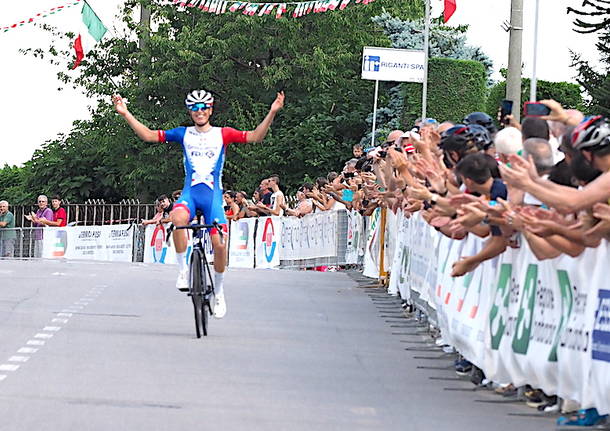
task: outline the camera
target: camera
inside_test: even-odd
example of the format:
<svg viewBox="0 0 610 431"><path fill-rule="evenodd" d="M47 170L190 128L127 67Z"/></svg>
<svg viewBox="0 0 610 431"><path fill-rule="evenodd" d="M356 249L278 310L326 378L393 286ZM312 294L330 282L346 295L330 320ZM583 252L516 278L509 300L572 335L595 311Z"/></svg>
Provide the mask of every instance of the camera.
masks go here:
<svg viewBox="0 0 610 431"><path fill-rule="evenodd" d="M355 174L354 172L345 172L344 171L343 176L345 179L354 178Z"/></svg>

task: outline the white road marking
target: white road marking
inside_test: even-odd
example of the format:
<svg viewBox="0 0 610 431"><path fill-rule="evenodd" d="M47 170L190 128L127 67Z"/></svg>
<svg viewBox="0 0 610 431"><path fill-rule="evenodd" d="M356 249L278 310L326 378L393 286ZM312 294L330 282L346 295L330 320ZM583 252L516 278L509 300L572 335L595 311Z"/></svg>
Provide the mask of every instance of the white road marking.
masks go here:
<svg viewBox="0 0 610 431"><path fill-rule="evenodd" d="M44 339L48 339L53 337L53 334L43 333L39 333L35 335L34 338Z"/></svg>
<svg viewBox="0 0 610 431"><path fill-rule="evenodd" d="M20 367L19 365L11 364L0 364L0 371L15 371Z"/></svg>
<svg viewBox="0 0 610 431"><path fill-rule="evenodd" d="M29 360L29 356L12 356L7 360L10 362L26 362Z"/></svg>
<svg viewBox="0 0 610 431"><path fill-rule="evenodd" d="M57 332L58 331L62 328L61 327L55 326L46 326L42 329L45 331Z"/></svg>
<svg viewBox="0 0 610 431"><path fill-rule="evenodd" d="M19 353L25 353L32 354L30 353L35 353L39 350L37 348L23 347L16 352Z"/></svg>
<svg viewBox="0 0 610 431"><path fill-rule="evenodd" d="M81 305L85 306L89 304L89 302L76 302L75 305Z"/></svg>
<svg viewBox="0 0 610 431"><path fill-rule="evenodd" d="M5 375L0 375L0 381L4 380L7 376Z"/></svg>
<svg viewBox="0 0 610 431"><path fill-rule="evenodd" d="M62 323L66 324L69 320L70 319L58 318L54 318L53 320L52 318L52 323Z"/></svg>
<svg viewBox="0 0 610 431"><path fill-rule="evenodd" d="M57 314L58 317L71 317L74 315L71 313L66 313L62 312Z"/></svg>
<svg viewBox="0 0 610 431"><path fill-rule="evenodd" d="M55 272L50 275L52 275L59 276L63 276L68 274L61 272Z"/></svg>
<svg viewBox="0 0 610 431"><path fill-rule="evenodd" d="M41 346L45 344L45 341L41 340L28 340L26 344L28 345L32 345Z"/></svg>
<svg viewBox="0 0 610 431"><path fill-rule="evenodd" d="M72 305L74 306L70 306L69 309L73 309L70 311L81 310L85 307L78 305Z"/></svg>

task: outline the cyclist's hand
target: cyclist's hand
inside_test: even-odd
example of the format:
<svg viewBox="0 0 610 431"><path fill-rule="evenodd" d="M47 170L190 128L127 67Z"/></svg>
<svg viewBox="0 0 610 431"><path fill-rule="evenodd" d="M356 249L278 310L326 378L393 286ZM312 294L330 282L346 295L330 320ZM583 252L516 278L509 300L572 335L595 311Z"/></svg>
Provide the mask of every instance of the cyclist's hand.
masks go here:
<svg viewBox="0 0 610 431"><path fill-rule="evenodd" d="M116 110L120 115L125 116L128 112L126 102L119 94L115 94L112 98L112 100Z"/></svg>
<svg viewBox="0 0 610 431"><path fill-rule="evenodd" d="M283 108L284 104L284 100L285 96L283 91L277 92L277 96L274 102L272 103L271 108L271 112L276 113Z"/></svg>

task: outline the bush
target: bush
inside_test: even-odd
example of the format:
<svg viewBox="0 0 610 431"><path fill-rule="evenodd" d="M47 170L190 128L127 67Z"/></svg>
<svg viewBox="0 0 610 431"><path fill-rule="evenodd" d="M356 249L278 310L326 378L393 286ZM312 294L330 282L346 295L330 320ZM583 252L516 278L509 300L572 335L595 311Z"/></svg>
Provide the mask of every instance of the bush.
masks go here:
<svg viewBox="0 0 610 431"><path fill-rule="evenodd" d="M429 74L427 112L426 116L434 118L440 121L447 121L460 122L468 113L484 110L487 97L487 90L486 85L487 79L484 65L478 61L466 60L458 60L446 58L430 58L429 63ZM416 83L405 83L401 85L404 96L403 124L412 125L421 115L422 84Z"/></svg>

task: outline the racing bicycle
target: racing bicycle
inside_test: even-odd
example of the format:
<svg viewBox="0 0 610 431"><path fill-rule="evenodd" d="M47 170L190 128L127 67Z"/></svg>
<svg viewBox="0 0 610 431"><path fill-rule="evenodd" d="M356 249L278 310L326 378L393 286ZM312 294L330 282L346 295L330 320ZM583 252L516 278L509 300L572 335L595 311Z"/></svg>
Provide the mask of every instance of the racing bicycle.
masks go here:
<svg viewBox="0 0 610 431"><path fill-rule="evenodd" d="M206 255L204 248L204 234L205 230L215 228L223 239L223 233L222 228L216 221L212 224L200 224L201 219L197 217L198 223L184 226L174 226L174 229L188 229L193 231L193 243L189 267L189 290L188 295L191 297L194 309L196 333L197 338L208 335L208 328L209 316L214 313L212 307L214 292L214 285L212 273ZM170 235L168 231L168 240Z"/></svg>

